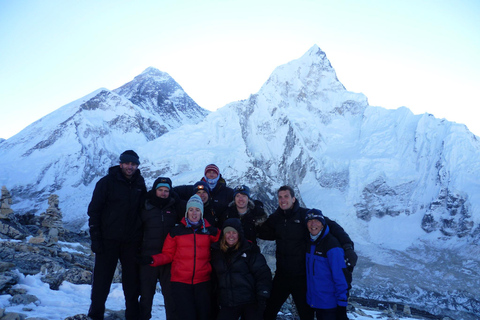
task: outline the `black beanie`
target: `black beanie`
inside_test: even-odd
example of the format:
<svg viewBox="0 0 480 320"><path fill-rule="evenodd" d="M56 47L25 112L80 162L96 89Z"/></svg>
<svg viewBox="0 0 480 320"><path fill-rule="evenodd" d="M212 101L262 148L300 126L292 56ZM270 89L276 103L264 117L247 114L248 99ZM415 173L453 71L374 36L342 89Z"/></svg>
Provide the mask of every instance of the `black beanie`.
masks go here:
<svg viewBox="0 0 480 320"><path fill-rule="evenodd" d="M138 157L137 153L132 150L125 150L120 156L120 163L126 163L130 162L135 163L138 165L140 164L139 159L139 155Z"/></svg>

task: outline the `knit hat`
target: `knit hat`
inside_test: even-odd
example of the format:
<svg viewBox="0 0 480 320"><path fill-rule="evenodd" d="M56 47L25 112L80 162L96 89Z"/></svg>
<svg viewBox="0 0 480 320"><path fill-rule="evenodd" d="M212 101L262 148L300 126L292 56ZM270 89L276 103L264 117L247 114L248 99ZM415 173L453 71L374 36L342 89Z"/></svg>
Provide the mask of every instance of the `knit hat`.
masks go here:
<svg viewBox="0 0 480 320"><path fill-rule="evenodd" d="M194 190L192 191L196 194L199 190L205 190L210 197L210 189L207 182L203 181L199 181L195 183L193 188Z"/></svg>
<svg viewBox="0 0 480 320"><path fill-rule="evenodd" d="M305 221L306 223L310 220L316 219L320 221L324 226L326 225L325 218L323 215L321 210L317 209L310 209L306 214Z"/></svg>
<svg viewBox="0 0 480 320"><path fill-rule="evenodd" d="M120 163L126 163L130 162L135 163L138 165L140 164L139 159L139 155L138 157L137 153L132 150L125 150L120 156Z"/></svg>
<svg viewBox="0 0 480 320"><path fill-rule="evenodd" d="M205 167L204 175L206 175L208 171L212 170L213 171L218 175L216 176L220 175L220 171L218 167L214 164L210 164Z"/></svg>
<svg viewBox="0 0 480 320"><path fill-rule="evenodd" d="M236 218L229 218L223 223L222 228L223 234L225 234L229 231L236 231L239 235L239 236L243 237L244 231L240 219Z"/></svg>
<svg viewBox="0 0 480 320"><path fill-rule="evenodd" d="M191 196L187 203L185 216L187 217L187 214L190 207L195 207L200 209L201 211L202 217L203 219L204 209L203 203L199 195L195 194L192 196Z"/></svg>
<svg viewBox="0 0 480 320"><path fill-rule="evenodd" d="M243 185L240 185L234 188L234 190L233 199L239 193L246 195L249 199L250 197L250 190L247 186Z"/></svg>
<svg viewBox="0 0 480 320"><path fill-rule="evenodd" d="M167 187L170 191L172 188L172 182L170 178L166 177L158 177L153 184L152 189L155 190L159 188L160 187Z"/></svg>

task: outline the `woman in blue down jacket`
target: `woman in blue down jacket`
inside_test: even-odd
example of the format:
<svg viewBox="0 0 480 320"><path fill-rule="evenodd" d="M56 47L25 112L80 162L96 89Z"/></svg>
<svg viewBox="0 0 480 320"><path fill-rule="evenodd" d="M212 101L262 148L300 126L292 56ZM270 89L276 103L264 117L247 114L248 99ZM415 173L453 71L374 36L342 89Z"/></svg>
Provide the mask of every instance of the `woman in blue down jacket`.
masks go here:
<svg viewBox="0 0 480 320"><path fill-rule="evenodd" d="M310 234L308 241L306 257L307 279L307 303L315 310L316 318L323 320L335 320L336 316L337 308L346 308L347 304L347 290L348 286L345 276L346 266L344 258L344 253L339 242L334 236L329 233L329 228L321 211L317 209L311 209L306 214L306 221L308 230Z"/></svg>
<svg viewBox="0 0 480 320"><path fill-rule="evenodd" d="M263 255L259 252L258 247L245 239L241 221L237 218L230 218L225 221L222 228L223 234L219 242L212 244L212 264L216 278L218 287L217 292L218 301L220 308L218 315L217 320L237 320L240 316L245 320L262 320L266 300L270 295L271 286L272 282L271 277L271 271L267 264Z"/></svg>

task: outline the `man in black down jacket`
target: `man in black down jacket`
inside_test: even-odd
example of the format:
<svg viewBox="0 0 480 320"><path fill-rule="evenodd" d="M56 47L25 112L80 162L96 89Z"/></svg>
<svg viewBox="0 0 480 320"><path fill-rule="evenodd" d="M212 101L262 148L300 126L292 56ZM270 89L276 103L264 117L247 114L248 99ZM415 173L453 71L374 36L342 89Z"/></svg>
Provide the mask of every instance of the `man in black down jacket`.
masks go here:
<svg viewBox="0 0 480 320"><path fill-rule="evenodd" d="M141 252L142 256L151 256L162 252L163 245L166 237L173 227L178 223L184 215L186 204L181 201L173 192L171 179L166 177L159 177L154 182L152 188L148 193L141 214L141 218L143 229L143 239ZM148 265L144 265L140 266L140 285L141 289L140 308L140 320L147 320L151 318L152 304L156 289L157 279L159 280L161 287L161 291L164 298L166 319L171 320L177 319L175 314L176 307L172 295L170 282L171 274L171 264L154 267Z"/></svg>
<svg viewBox="0 0 480 320"><path fill-rule="evenodd" d="M281 186L278 191L278 198L279 206L276 211L269 216L267 220L259 229L258 238L266 240L276 240L276 269L270 298L267 300L267 304L264 316L264 320L274 320L286 299L291 294L301 320L313 320L314 312L307 304L306 297L307 287L306 285L305 240L308 236L308 231L304 223L306 213L309 209L300 207L298 202L295 197L294 190L289 186ZM331 232L339 241L344 246L348 244L353 252L353 243L348 235L339 224L325 217L326 221L330 228Z"/></svg>
<svg viewBox="0 0 480 320"><path fill-rule="evenodd" d="M100 179L96 184L91 201L88 207L89 222L91 241L91 248L95 255L95 259L90 308L87 316L95 320L104 319L105 304L117 264L119 259L122 266L122 283L126 304L125 316L127 320L139 318L139 288L138 267L136 260L141 242L141 232L140 210L141 202L146 193L145 181L138 169L139 161L138 155L133 150L127 150L120 155L120 164L109 169L108 175Z"/></svg>
<svg viewBox="0 0 480 320"><path fill-rule="evenodd" d="M204 175L200 181L205 182L209 189L209 200L212 210L208 210L213 214L214 220L208 220L212 226L219 228L221 227L221 221L225 221L220 217L222 217L229 204L233 198L233 189L227 186L225 179L222 176L218 167L214 164L210 164L205 167ZM178 194L181 199L187 201L196 191L193 185L182 185L174 187L174 191Z"/></svg>

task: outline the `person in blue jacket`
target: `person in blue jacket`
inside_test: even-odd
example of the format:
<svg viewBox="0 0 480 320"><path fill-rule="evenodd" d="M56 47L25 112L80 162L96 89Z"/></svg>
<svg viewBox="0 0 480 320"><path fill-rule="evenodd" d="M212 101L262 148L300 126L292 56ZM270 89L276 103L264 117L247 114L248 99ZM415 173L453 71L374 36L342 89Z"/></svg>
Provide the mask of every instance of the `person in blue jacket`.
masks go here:
<svg viewBox="0 0 480 320"><path fill-rule="evenodd" d="M315 311L316 319L320 320L335 320L339 307L346 311L347 301L347 292L348 286L345 274L347 268L344 257L344 252L339 242L330 232L329 228L321 211L317 209L310 209L306 214L305 219L309 233L309 238L307 241L306 266L307 278L307 302Z"/></svg>

